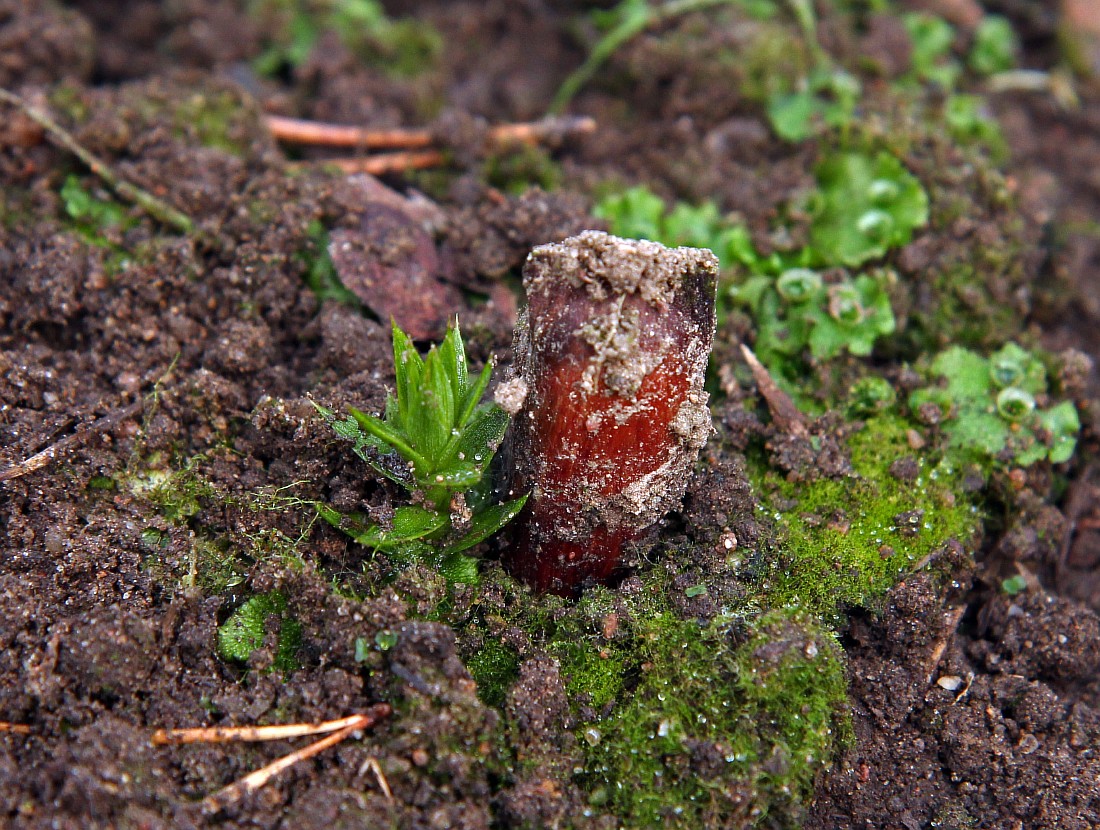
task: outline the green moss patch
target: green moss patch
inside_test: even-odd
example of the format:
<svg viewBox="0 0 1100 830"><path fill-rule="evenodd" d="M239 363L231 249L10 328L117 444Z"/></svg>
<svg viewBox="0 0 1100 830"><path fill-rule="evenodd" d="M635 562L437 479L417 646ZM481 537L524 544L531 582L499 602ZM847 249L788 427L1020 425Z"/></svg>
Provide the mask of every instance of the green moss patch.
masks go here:
<svg viewBox="0 0 1100 830"><path fill-rule="evenodd" d="M263 646L268 623L278 622L278 638L271 670L288 673L298 668L297 653L301 645L302 635L302 625L288 613L286 598L281 593L273 592L254 596L238 607L218 629L218 653L226 660L243 663L249 660L253 652Z"/></svg>
<svg viewBox="0 0 1100 830"><path fill-rule="evenodd" d="M896 416L882 415L869 419L863 428L847 439L854 473L844 478L795 482L785 479L759 461L749 465L763 508L779 530L778 554L758 581L768 606L796 606L833 620L844 605L869 606L947 539L969 540L980 528L980 516L976 506L961 496L961 471L932 456L915 456L908 442L907 423ZM890 472L893 464L906 459L915 467L908 476Z"/></svg>
<svg viewBox="0 0 1100 830"><path fill-rule="evenodd" d="M519 656L514 649L496 640L487 640L484 645L466 660L466 667L477 684L479 698L487 705L500 708L504 704L507 691L519 676Z"/></svg>
<svg viewBox="0 0 1100 830"><path fill-rule="evenodd" d="M746 642L736 635L732 621L720 618L703 626L665 614L638 623L639 681L634 693L605 719L585 726L579 733L587 749L585 774L592 804L614 813L625 826L642 827L665 825L675 827L731 826L739 816L750 827L767 815L793 816L811 791L814 775L827 765L849 729L845 713L846 683L839 649L832 635L799 613L784 609L759 618Z"/></svg>

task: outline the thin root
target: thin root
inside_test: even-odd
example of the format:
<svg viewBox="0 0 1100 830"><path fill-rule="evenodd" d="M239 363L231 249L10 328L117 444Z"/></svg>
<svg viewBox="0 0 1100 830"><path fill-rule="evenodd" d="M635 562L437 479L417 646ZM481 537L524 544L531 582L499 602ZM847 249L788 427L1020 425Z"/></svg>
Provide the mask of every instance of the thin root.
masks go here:
<svg viewBox="0 0 1100 830"><path fill-rule="evenodd" d="M152 735L151 742L155 745L198 743L257 742L288 739L332 732L352 726L360 726L364 715L360 714L316 724L307 723L263 726L221 727L190 728L184 729L159 729Z"/></svg>
<svg viewBox="0 0 1100 830"><path fill-rule="evenodd" d="M300 750L291 753L235 782L203 800L202 808L205 813L216 813L264 786L279 773L300 762L308 759L330 747L339 744L357 730L365 727L370 721L363 715L353 724Z"/></svg>
<svg viewBox="0 0 1100 830"><path fill-rule="evenodd" d="M289 143L374 150L421 150L437 144L436 136L428 129L418 128L383 130L327 123L271 115L266 117L267 125L275 139ZM555 117L539 121L504 124L491 128L488 133L490 143L497 146L513 144L560 144L566 137L594 132L596 121L589 117Z"/></svg>
<svg viewBox="0 0 1100 830"><path fill-rule="evenodd" d="M118 196L137 205L155 219L185 234L192 234L195 225L188 216L144 190L121 178L109 165L82 146L73 135L63 128L49 115L38 109L16 94L0 87L0 100L18 108L43 129L54 144L76 156L96 175L106 183Z"/></svg>
<svg viewBox="0 0 1100 830"><path fill-rule="evenodd" d="M285 756L253 772L204 799L200 805L206 814L215 814L261 788L283 771L340 743L358 731L366 729L392 713L392 706L383 703L375 705L363 713L319 724L294 724L283 726L170 730L159 730L153 735L152 742L159 745L174 743L276 740L333 731L330 735ZM392 794L379 768L380 785L387 797L392 798Z"/></svg>
<svg viewBox="0 0 1100 830"><path fill-rule="evenodd" d="M142 408L143 402L139 400L133 404L111 412L23 461L0 470L0 483L21 477L44 467L61 454L93 434L110 428L137 413Z"/></svg>
<svg viewBox="0 0 1100 830"><path fill-rule="evenodd" d="M26 725L7 722L0 722L0 733L5 732L9 732L22 735L28 735L32 732L31 727Z"/></svg>
<svg viewBox="0 0 1100 830"><path fill-rule="evenodd" d="M361 766L359 770L359 775L362 775L369 770L373 772L381 790L387 799L392 802L394 800L393 795L386 778L376 758L372 756L365 761Z"/></svg>
<svg viewBox="0 0 1100 830"><path fill-rule="evenodd" d="M446 161L446 156L439 150L426 150L422 151L397 152L352 158L326 159L311 163L291 165L298 168L303 167L329 166L338 168L348 175L363 173L378 176L442 166Z"/></svg>

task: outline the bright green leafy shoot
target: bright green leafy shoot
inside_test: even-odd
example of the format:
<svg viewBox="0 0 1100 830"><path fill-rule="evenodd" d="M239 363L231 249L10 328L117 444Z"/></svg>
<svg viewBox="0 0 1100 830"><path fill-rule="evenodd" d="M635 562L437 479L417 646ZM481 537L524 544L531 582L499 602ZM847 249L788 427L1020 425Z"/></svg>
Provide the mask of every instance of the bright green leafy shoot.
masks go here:
<svg viewBox="0 0 1100 830"><path fill-rule="evenodd" d="M929 215L929 199L920 183L892 154L883 151L874 156L854 152L837 154L824 160L816 171L818 189L811 198L809 206L813 216L811 231L812 244L823 263L855 266L884 255L888 250L909 243L914 230L925 225Z"/></svg>
<svg viewBox="0 0 1100 830"><path fill-rule="evenodd" d="M329 233L319 220L312 220L307 228L308 246L297 255L305 267L304 279L306 284L314 293L319 301L332 300L359 310L363 305L358 297L342 283L328 250L329 244Z"/></svg>
<svg viewBox="0 0 1100 830"><path fill-rule="evenodd" d="M122 243L124 233L138 223L136 218L129 213L124 205L110 198L101 198L83 186L79 177L75 175L69 175L60 189L62 203L74 229L87 243L114 251L113 265L122 265L128 255Z"/></svg>
<svg viewBox="0 0 1100 830"><path fill-rule="evenodd" d="M937 356L930 367L930 375L943 380L943 384L917 390L910 395L909 404L915 411L926 405L936 405L944 418L942 427L947 437L949 450L958 456L982 459L1028 466L1045 459L1055 463L1065 462L1073 455L1080 426L1079 416L1072 402L1064 401L1042 409L1037 402L1047 393L1047 372L1041 361L1014 343L1010 343L988 358L960 347L951 347Z"/></svg>
<svg viewBox="0 0 1100 830"><path fill-rule="evenodd" d="M115 228L124 229L134 224L133 220L128 216L125 207L117 202L96 197L82 186L79 176L69 175L59 190L67 215L77 223L81 230L93 235L105 228Z"/></svg>
<svg viewBox="0 0 1100 830"><path fill-rule="evenodd" d="M419 560L438 568L451 582L474 583L477 578L476 560L462 554L501 528L522 509L526 496L500 504L491 503L486 471L508 425L508 416L498 405L480 402L491 378L491 362L476 377L470 377L458 324L449 329L442 342L422 357L406 334L395 324L393 328L393 348L397 395L389 395L382 418L348 407L352 417L341 420L331 411L314 404L339 435L353 443L353 451L380 474L413 493L416 504L397 508L390 527L384 528L357 515L345 516L326 506L318 506L322 517L368 547L389 553L400 565Z"/></svg>

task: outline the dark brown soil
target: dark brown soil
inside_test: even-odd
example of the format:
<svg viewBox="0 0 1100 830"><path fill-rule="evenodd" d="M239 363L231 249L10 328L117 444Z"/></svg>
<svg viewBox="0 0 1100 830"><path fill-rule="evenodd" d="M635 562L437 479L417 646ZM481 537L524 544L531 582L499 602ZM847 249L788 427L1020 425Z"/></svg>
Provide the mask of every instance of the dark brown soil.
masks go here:
<svg viewBox="0 0 1100 830"><path fill-rule="evenodd" d="M502 621L496 633L522 655L517 682L499 707L484 702L464 662L457 621L485 612L460 593L440 620L441 578L416 568L387 583L384 562L316 520L313 501L386 519L401 498L335 440L310 403L378 411L393 380L387 316L408 315L425 341L458 313L473 363L510 358L520 267L531 248L602 224L589 215L591 188L603 181L646 182L665 197L713 200L744 218L760 247L793 248L799 240L775 235L777 215L811 180L817 144L774 141L758 103L740 91L757 77L724 75L716 51L745 48L755 22L710 29L707 16L690 16L666 38L644 36L615 54L610 79L582 93L573 108L597 117L597 133L555 150L561 189L513 195L490 184L497 160L484 147L485 124L539 117L565 75L583 59L570 22L593 4L569 2L390 2L390 13L421 17L448 34L435 71L411 78L391 75L328 38L300 65L268 79L248 68L277 23L248 15L249 4L0 0L0 85L52 110L88 150L197 221L192 237L172 233L135 208L96 239L67 213L61 192L70 176L97 199L111 200L102 183L10 106L0 113L0 470L75 436L42 468L0 484L0 722L28 728L0 733L0 826L25 828L312 827L446 828L619 826L590 807L572 771L581 756L559 666ZM1064 384L1086 414L1082 447L1061 491L1049 474L993 477L986 537L976 557L953 545L892 591L881 614L855 610L844 630L856 741L819 781L805 828L1090 828L1100 826L1100 475L1094 463L1100 378L1086 360L1071 357ZM934 265L1017 244L1020 256L990 269L981 302L1020 309L1034 339L1100 361L1100 88L1081 83L1074 109L1032 91L992 97L1012 150L1006 173L1024 221L1015 224L974 184L970 212L947 233L918 236L896 263L907 280ZM696 549L691 560L659 562L685 588L707 579L706 595L679 599L682 618L711 618L745 591L714 551L728 533L745 549L764 544L769 530L756 516L741 452L764 437L784 472L841 474L846 458L767 431L724 375L715 408L720 426L656 550ZM381 127L429 125L453 147L450 171L413 177L435 204L393 207L362 182L312 167L294 169L263 126L263 111ZM301 743L152 746L153 728L330 720L381 701L396 711L364 735L299 766L216 816L203 814L199 800ZM244 667L218 658L217 629L246 596L273 591L289 596L305 635L298 671L275 673L278 625ZM378 260L348 282L361 307L318 297L308 282L325 240L316 229ZM1057 53L1050 16L1026 2L988 2L1022 28L1029 64L1049 69ZM823 7L822 39L832 48L898 58L889 21L845 32ZM950 189L958 156L918 135L910 164L932 188ZM1014 597L997 588L1018 566L1032 584ZM916 291L904 312L918 328L931 312ZM719 335L715 364L733 359L737 331ZM494 612L519 599L489 592L475 599ZM385 182L409 196L407 179Z"/></svg>

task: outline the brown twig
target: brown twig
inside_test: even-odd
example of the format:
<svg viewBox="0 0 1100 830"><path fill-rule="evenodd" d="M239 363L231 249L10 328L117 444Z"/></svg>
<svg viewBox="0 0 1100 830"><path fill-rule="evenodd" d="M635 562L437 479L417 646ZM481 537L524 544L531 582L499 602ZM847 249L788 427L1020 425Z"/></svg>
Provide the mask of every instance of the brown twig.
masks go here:
<svg viewBox="0 0 1100 830"><path fill-rule="evenodd" d="M433 145L433 137L429 129L419 128L386 130L328 123L268 114L264 119L274 138L287 143L334 147L372 149L417 149Z"/></svg>
<svg viewBox="0 0 1100 830"><path fill-rule="evenodd" d="M1064 513L1067 520L1067 525L1060 545L1058 557L1055 567L1055 584L1060 590L1064 590L1067 565L1075 534L1080 529L1088 529L1088 520L1082 517L1092 500L1093 493L1091 481L1096 468L1091 465L1085 468L1070 485Z"/></svg>
<svg viewBox="0 0 1100 830"><path fill-rule="evenodd" d="M0 733L5 732L9 732L22 735L27 735L31 734L31 727L26 725L7 722L0 722Z"/></svg>
<svg viewBox="0 0 1100 830"><path fill-rule="evenodd" d="M0 483L21 477L42 468L71 447L93 434L110 428L136 413L143 407L143 401L139 400L127 406L109 413L23 461L0 470Z"/></svg>
<svg viewBox="0 0 1100 830"><path fill-rule="evenodd" d="M215 727L176 729L158 729L150 739L154 745L197 743L252 742L280 740L329 733L352 726L360 725L364 715L358 714L349 717L313 724L308 723L263 726Z"/></svg>
<svg viewBox="0 0 1100 830"><path fill-rule="evenodd" d="M751 370L759 392L766 402L774 424L782 432L796 437L805 438L809 436L809 431L804 414L800 411L787 393L780 389L768 371L748 347L742 343L741 352Z"/></svg>
<svg viewBox="0 0 1100 830"><path fill-rule="evenodd" d="M944 612L945 629L936 643L930 655L930 666L928 672L928 683L932 683L935 673L944 654L950 642L954 637L960 622L967 608L966 604L957 608Z"/></svg>
<svg viewBox="0 0 1100 830"><path fill-rule="evenodd" d="M513 144L525 144L530 145L541 144L555 146L572 137L594 133L597 126L596 120L588 116L554 116L534 122L524 122L499 125L490 129L490 141L497 146L507 146Z"/></svg>
<svg viewBox="0 0 1100 830"><path fill-rule="evenodd" d="M176 229L185 234L191 234L194 229L193 221L186 215L155 196L123 179L105 162L80 145L72 134L59 125L51 116L33 106L16 94L0 87L0 100L18 108L43 129L51 142L74 155L102 180L120 197L136 204L157 220Z"/></svg>
<svg viewBox="0 0 1100 830"><path fill-rule="evenodd" d="M427 128L375 129L319 122L274 115L268 115L266 119L267 126L276 139L290 143L374 150L416 150L428 148L438 143L435 135ZM493 145L552 143L560 143L565 137L593 132L597 124L591 117L558 117L539 121L504 124L489 128L488 139Z"/></svg>
<svg viewBox="0 0 1100 830"><path fill-rule="evenodd" d="M367 173L375 176L443 166L448 156L434 146L439 144L438 138L428 129L418 128L381 130L311 121L272 115L266 117L266 122L275 139L290 143L369 150L400 150L396 152L367 155L361 157L318 160L307 165L335 166L347 174ZM557 145L568 137L593 132L597 126L595 120L589 117L555 117L539 121L503 124L488 129L488 143L498 147L541 144ZM302 167L308 164L300 163L292 166Z"/></svg>

